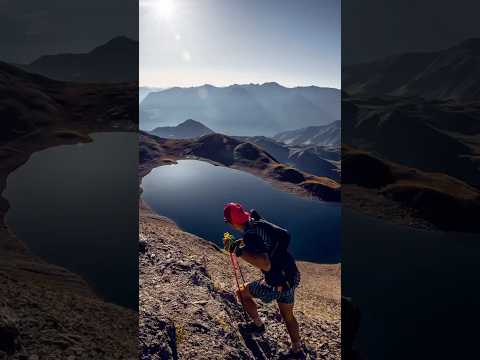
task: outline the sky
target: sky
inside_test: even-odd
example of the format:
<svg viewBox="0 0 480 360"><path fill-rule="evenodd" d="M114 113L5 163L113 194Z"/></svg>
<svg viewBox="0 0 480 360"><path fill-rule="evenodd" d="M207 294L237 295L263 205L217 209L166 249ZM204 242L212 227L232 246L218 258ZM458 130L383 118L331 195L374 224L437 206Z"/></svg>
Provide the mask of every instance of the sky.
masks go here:
<svg viewBox="0 0 480 360"><path fill-rule="evenodd" d="M84 0L80 1L68 0L0 0L0 41L1 47L0 60L15 63L28 63L43 55L62 53L68 52L77 53L87 52L115 37L123 35L138 41L138 0Z"/></svg>
<svg viewBox="0 0 480 360"><path fill-rule="evenodd" d="M289 1L267 0L140 0L139 38L140 42L140 85L164 87L179 86L196 86L206 84L225 86L233 84L260 83L275 81L285 86L313 85L339 88L341 75L341 37L340 0L303 0Z"/></svg>
<svg viewBox="0 0 480 360"><path fill-rule="evenodd" d="M480 1L474 0L441 1L437 0L394 0L390 1L380 0L342 0L342 64L349 64L370 61L388 56L407 52L422 51L435 51L447 48L457 44L468 38L480 37L479 15L480 11Z"/></svg>
<svg viewBox="0 0 480 360"><path fill-rule="evenodd" d="M140 50L141 83L145 85L192 85L205 83L220 84L277 81L286 85L307 84L340 87L340 48L343 64L358 63L409 51L433 51L449 47L471 37L480 37L478 22L480 4L479 0L457 0L453 3L434 0L398 0L394 1L376 0L342 0L340 17L340 0L94 0L70 1L48 0L0 0L0 60L15 63L28 63L43 55L69 52L76 53L87 52L117 36L124 35L136 40L141 36Z"/></svg>

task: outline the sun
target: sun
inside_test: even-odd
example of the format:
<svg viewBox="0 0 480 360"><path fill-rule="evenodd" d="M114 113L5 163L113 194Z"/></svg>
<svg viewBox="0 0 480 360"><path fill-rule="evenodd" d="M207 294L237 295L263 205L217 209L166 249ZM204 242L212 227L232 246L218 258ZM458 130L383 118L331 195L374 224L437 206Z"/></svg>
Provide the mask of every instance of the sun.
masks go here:
<svg viewBox="0 0 480 360"><path fill-rule="evenodd" d="M173 0L156 0L154 3L154 11L155 11L157 15L166 20L170 20L174 17L175 13L175 4Z"/></svg>

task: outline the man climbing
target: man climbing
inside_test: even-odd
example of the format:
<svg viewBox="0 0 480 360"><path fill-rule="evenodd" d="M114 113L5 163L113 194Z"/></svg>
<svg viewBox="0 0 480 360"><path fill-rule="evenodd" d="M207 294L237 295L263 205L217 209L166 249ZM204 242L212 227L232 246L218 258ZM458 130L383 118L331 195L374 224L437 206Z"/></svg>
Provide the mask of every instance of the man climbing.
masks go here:
<svg viewBox="0 0 480 360"><path fill-rule="evenodd" d="M291 341L291 348L280 355L279 359L304 359L305 355L303 351L298 322L293 314L295 290L300 281L300 274L293 257L288 251L290 236L288 231L263 219L255 210L248 212L238 203L229 203L224 206L224 221L243 234L243 238L238 240L232 240L225 239L225 249L229 252L234 254L262 271L264 277L260 280L251 282L237 290L237 295L252 321L240 325L240 330L245 333L259 336L265 332L265 325L259 315L254 297L266 302L276 300L282 317L286 325Z"/></svg>

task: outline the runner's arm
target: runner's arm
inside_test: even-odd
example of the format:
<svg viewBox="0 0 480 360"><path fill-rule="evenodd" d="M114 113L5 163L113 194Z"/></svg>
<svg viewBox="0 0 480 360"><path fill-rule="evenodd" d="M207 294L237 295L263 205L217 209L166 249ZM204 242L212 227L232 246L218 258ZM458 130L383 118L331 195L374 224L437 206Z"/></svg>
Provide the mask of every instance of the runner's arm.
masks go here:
<svg viewBox="0 0 480 360"><path fill-rule="evenodd" d="M271 267L271 263L269 257L267 253L254 253L247 250L243 250L241 255L240 257L247 262L256 267L266 272L270 271Z"/></svg>

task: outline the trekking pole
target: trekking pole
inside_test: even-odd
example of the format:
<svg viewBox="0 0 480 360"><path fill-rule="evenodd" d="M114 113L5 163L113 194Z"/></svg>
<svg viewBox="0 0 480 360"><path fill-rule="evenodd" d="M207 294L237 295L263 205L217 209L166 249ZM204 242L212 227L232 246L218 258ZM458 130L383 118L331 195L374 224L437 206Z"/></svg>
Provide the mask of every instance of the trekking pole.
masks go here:
<svg viewBox="0 0 480 360"><path fill-rule="evenodd" d="M240 284L237 272L237 267L241 275L241 271L239 267L238 267L238 263L236 257L233 253L230 253L230 256L232 267L234 274L238 291L240 302L241 303L244 317L245 320L248 321L247 313L245 309L245 308L241 291ZM243 273L242 275L243 285L244 287L245 283L243 279Z"/></svg>
<svg viewBox="0 0 480 360"><path fill-rule="evenodd" d="M240 273L243 284L244 287L246 282L247 281L245 281L242 270L241 269L239 262L238 264L238 259L235 254L231 254L233 255L233 259L237 268L238 268L239 273Z"/></svg>

